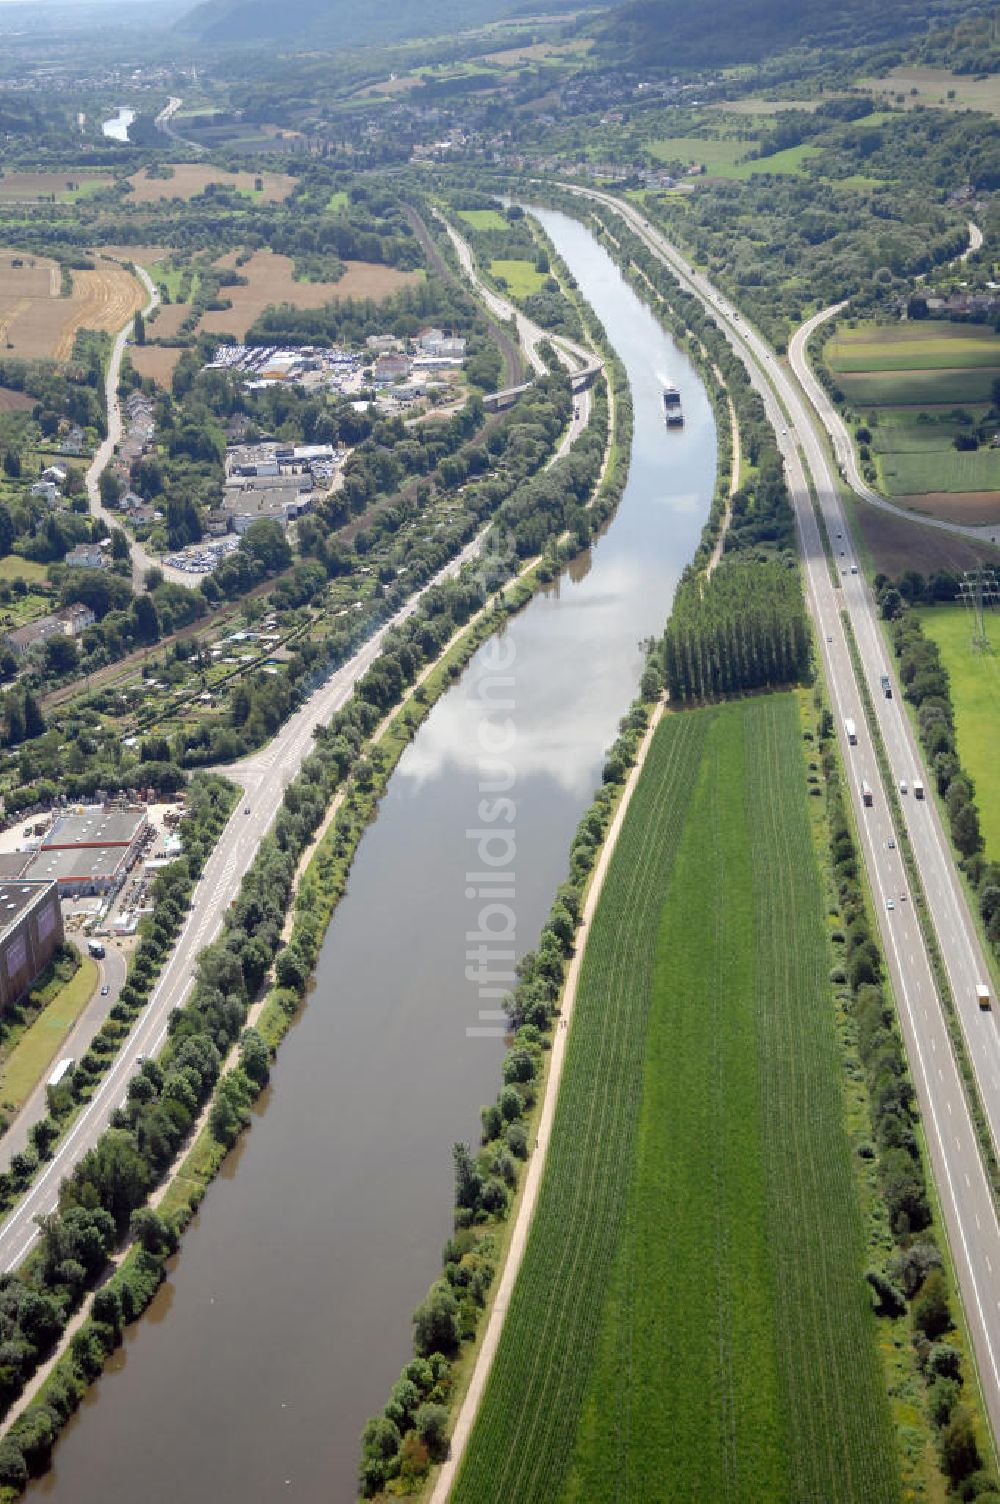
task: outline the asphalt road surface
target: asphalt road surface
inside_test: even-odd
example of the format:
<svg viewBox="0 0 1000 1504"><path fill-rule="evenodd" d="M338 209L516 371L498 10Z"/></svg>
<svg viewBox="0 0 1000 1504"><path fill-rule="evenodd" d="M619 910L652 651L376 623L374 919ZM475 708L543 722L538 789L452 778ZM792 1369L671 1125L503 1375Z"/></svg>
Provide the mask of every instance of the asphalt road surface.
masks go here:
<svg viewBox="0 0 1000 1504"><path fill-rule="evenodd" d="M55 1209L60 1181L97 1141L126 1092L141 1057L155 1055L165 1041L170 1013L183 1004L191 987L197 954L217 937L225 913L281 805L284 790L311 749L315 727L326 723L349 699L356 684L379 654L386 634L413 614L422 596L437 583L456 574L479 553L479 535L427 583L294 713L267 748L222 771L245 791L209 859L194 894L191 909L149 1001L113 1065L34 1184L0 1227L0 1270L17 1268L37 1236L34 1217Z"/></svg>
<svg viewBox="0 0 1000 1504"><path fill-rule="evenodd" d="M122 436L123 425L118 393L121 366L126 346L133 333L134 322L131 318L115 337L105 383L106 407L108 422L107 436L96 451L86 473L86 482L90 512L110 527L122 528L122 517L105 508L100 498L99 477L109 463ZM145 592L145 572L152 567L160 568L167 579L194 589L201 577L166 565L157 557L150 554L135 540L130 539L133 587L137 593ZM135 271L149 295L149 300L142 311L145 317L159 304L159 293L145 269L136 264Z"/></svg>
<svg viewBox="0 0 1000 1504"><path fill-rule="evenodd" d="M549 341L569 371L585 369L596 362L594 352L562 336L554 336L530 319L513 304L484 283L477 270L471 248L468 243L442 215L437 215L452 243L465 276L493 317L502 323L514 320L519 341L535 374L544 374L547 368L538 348L542 342ZM551 462L563 457L589 423L591 410L591 390L589 386L575 394L573 416Z"/></svg>
<svg viewBox="0 0 1000 1504"><path fill-rule="evenodd" d="M974 985L989 974L933 799L913 797L913 778L928 782L899 694L892 658L883 644L872 594L854 563L837 485L824 449L797 386L766 343L700 273L632 206L591 190L571 190L613 208L648 246L711 311L735 350L742 356L778 436L795 511L806 575L807 595L814 620L887 962L897 1001L932 1164L994 1435L1000 1435L1000 1228L900 855L888 842L898 839L869 734L841 620L842 609L852 623L894 780L909 790L901 799L906 825L995 1144L1000 1140L1000 1036L995 1012L978 1008ZM834 583L810 495L810 481L834 551ZM857 727L857 745L849 745L843 723L850 717ZM894 696L886 700L879 686L882 673L890 675ZM874 791L870 808L862 801L862 780Z"/></svg>

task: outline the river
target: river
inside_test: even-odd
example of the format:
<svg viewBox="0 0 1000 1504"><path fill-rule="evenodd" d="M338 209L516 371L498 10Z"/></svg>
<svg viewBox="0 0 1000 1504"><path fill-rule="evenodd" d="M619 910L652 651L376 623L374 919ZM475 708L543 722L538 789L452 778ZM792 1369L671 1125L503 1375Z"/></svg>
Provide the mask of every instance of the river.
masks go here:
<svg viewBox="0 0 1000 1504"><path fill-rule="evenodd" d="M124 143L129 142L129 129L136 117L135 112L125 107L119 107L117 116L104 122L102 126L102 132L106 138Z"/></svg>
<svg viewBox="0 0 1000 1504"><path fill-rule="evenodd" d="M637 687L642 639L661 630L679 574L695 550L715 485L715 432L709 401L689 360L662 331L589 232L570 217L544 210L544 226L601 319L629 373L636 412L630 480L616 517L596 544L508 626L502 645L512 707L484 705L495 647L486 644L431 714L398 765L375 823L362 839L348 887L325 939L309 1004L284 1043L255 1122L208 1196L151 1311L130 1333L56 1449L54 1470L32 1489L34 1504L104 1504L108 1501L269 1504L280 1497L316 1504L346 1504L354 1498L359 1435L367 1415L380 1409L410 1349L410 1313L440 1270L440 1251L451 1225L453 1140L477 1140L480 1105L495 1098L504 1045L466 971L467 932L475 930L483 901L466 875L484 866L467 831L479 828L483 746L513 736L516 857L502 871L514 894L517 952L532 947L565 868L571 835L600 778L603 756ZM674 381L683 393L685 429L665 431L661 381Z"/></svg>

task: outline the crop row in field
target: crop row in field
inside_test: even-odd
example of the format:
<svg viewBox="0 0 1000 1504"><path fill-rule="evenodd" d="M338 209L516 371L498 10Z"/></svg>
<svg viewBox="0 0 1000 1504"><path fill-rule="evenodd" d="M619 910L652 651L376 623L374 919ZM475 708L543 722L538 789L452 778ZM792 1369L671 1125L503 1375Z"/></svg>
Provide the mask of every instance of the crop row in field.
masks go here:
<svg viewBox="0 0 1000 1504"><path fill-rule="evenodd" d="M828 342L826 357L832 369L839 373L926 370L996 366L1000 361L1000 337L990 327L922 320L881 325L863 324L840 331Z"/></svg>
<svg viewBox="0 0 1000 1504"><path fill-rule="evenodd" d="M821 891L804 807L805 783L795 702L784 695L666 718L658 733L624 826L588 943L545 1182L491 1378L454 1495L456 1501L574 1504L683 1498L889 1500L898 1493L890 1421L862 1273L863 1238L840 1095Z"/></svg>

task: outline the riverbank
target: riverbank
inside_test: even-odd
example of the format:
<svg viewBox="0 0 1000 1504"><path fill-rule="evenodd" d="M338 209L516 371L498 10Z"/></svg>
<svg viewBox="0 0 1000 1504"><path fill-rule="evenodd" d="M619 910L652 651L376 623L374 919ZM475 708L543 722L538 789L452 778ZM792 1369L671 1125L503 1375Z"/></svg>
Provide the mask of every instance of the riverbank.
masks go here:
<svg viewBox="0 0 1000 1504"><path fill-rule="evenodd" d="M466 939L482 904L465 899L465 872L478 869L467 837L481 800L480 729L515 723L517 951L535 940L564 867L565 854L642 669L641 641L659 628L663 602L695 549L713 485L715 461L711 413L685 358L651 323L590 240L603 320L627 360L637 405L635 450L628 486L613 523L567 570L559 571L503 629L504 652L513 655L513 713L484 704L493 649L481 647L417 731L380 800L379 818L365 832L321 952L309 1006L299 1012L272 1070L264 1118L241 1142L185 1238L184 1252L150 1320L128 1330L126 1380L113 1356L96 1401L68 1431L47 1491L55 1501L70 1487L76 1504L141 1485L152 1504L163 1480L182 1467L197 1498L237 1489L242 1500L270 1499L290 1476L298 1487L347 1497L357 1475L357 1437L365 1415L381 1403L406 1351L408 1316L436 1267L453 1200L447 1145L479 1129L479 1105L494 1095L505 1026L479 1014L498 1005L464 979ZM665 370L691 393L688 430L667 442L656 371ZM330 827L330 848L353 837L346 818ZM263 1341L276 1358L263 1367L252 1358ZM322 1287L322 1305L301 1296Z"/></svg>
<svg viewBox="0 0 1000 1504"><path fill-rule="evenodd" d="M304 925L293 926L287 940L303 954L310 945L314 949L343 890L356 845L374 814L393 769L423 719L479 644L531 598L546 576L538 558L525 564L499 596L480 609L449 639L440 657L419 674L399 708L381 720L362 750L370 763L369 774L359 774L349 789L337 795L325 823L328 829L346 805L353 839L344 847L340 834L336 877L330 883L328 839L314 842L311 861L301 862L291 891L309 915ZM6 1436L17 1422L17 1435L24 1435L40 1415L51 1414L51 1395L81 1397L81 1380L95 1375L80 1371L77 1358L81 1350L107 1347L107 1338L95 1313L128 1286L130 1317L137 1316L154 1293L175 1239L165 1240L156 1268L151 1270L149 1248L136 1247L113 1260L111 1279L96 1291L88 1316L75 1317L57 1351L9 1414L2 1434ZM234 1045L229 1052L218 1087L195 1126L196 1142L178 1169L159 1186L151 1202L172 1229L183 1230L233 1144L233 1133L220 1129L219 1104L237 1098L237 1129L246 1119L254 1091L250 1091ZM299 988L279 987L251 1009L246 1020L248 1030L260 1024L270 1049L274 1049L291 1021L290 995L299 1001L304 991L305 975ZM605 474L610 432L606 398L595 405L595 422L607 425L601 459L595 475L593 509L604 517L620 495L621 478ZM320 923L310 879L323 867L326 884L326 918ZM74 1357L58 1358L71 1341ZM145 1300L136 1300L137 1272ZM484 566L484 590L488 588L488 566ZM259 1091L266 1077L255 1084Z"/></svg>

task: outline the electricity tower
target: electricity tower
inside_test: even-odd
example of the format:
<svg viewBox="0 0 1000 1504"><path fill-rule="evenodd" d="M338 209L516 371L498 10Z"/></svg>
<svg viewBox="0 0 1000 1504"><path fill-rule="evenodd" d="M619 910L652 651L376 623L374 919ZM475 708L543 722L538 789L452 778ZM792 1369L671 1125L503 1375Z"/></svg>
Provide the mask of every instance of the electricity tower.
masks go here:
<svg viewBox="0 0 1000 1504"><path fill-rule="evenodd" d="M959 585L959 593L972 618L972 647L980 651L989 651L989 642L987 638L984 613L986 607L1000 605L1000 587L996 570L980 568L972 571L964 571L962 580Z"/></svg>

